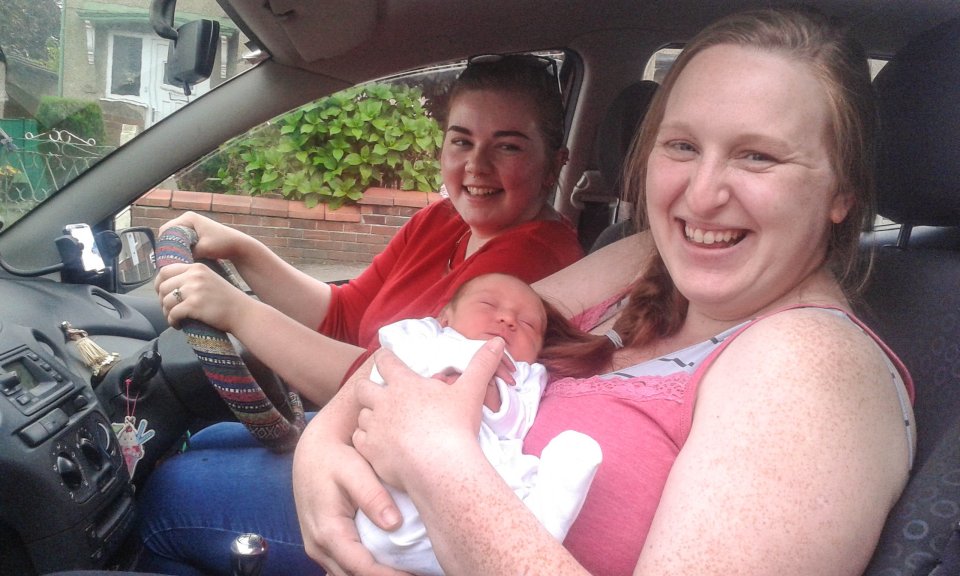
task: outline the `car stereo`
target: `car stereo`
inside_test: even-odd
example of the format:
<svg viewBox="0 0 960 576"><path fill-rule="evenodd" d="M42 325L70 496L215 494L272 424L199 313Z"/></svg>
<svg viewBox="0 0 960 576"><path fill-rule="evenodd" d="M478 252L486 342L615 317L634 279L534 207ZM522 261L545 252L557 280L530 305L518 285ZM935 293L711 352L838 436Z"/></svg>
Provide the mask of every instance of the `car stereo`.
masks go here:
<svg viewBox="0 0 960 576"><path fill-rule="evenodd" d="M75 389L74 383L35 353L25 348L19 348L0 357L0 393L24 415L28 416L36 413L59 398Z"/></svg>

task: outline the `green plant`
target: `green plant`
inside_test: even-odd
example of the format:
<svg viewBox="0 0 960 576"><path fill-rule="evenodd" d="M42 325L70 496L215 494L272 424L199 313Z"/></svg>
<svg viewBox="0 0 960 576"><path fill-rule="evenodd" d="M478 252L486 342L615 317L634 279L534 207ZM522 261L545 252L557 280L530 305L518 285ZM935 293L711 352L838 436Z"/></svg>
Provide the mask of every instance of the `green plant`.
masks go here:
<svg viewBox="0 0 960 576"><path fill-rule="evenodd" d="M46 49L47 57L44 66L51 71L57 71L59 65L60 55L59 39L54 37L47 38Z"/></svg>
<svg viewBox="0 0 960 576"><path fill-rule="evenodd" d="M13 188L13 184L17 182L18 177L22 176L22 172L10 164L0 165L0 198L8 199Z"/></svg>
<svg viewBox="0 0 960 576"><path fill-rule="evenodd" d="M278 193L289 199L303 200L310 207L322 202L337 207L348 201L358 201L366 189L372 186L392 187L407 190L433 191L440 187L440 173L437 155L444 139L440 127L424 108L420 89L397 84L369 84L342 91L302 107L282 117L266 128L233 144L227 151L228 161L217 171L222 185L250 195Z"/></svg>
<svg viewBox="0 0 960 576"><path fill-rule="evenodd" d="M86 140L92 139L99 144L104 144L105 136L105 129L102 111L98 102L50 96L42 96L36 114L36 118L42 131L56 130L65 130Z"/></svg>
<svg viewBox="0 0 960 576"><path fill-rule="evenodd" d="M187 190L220 193L229 193L233 191L224 184L219 176L223 171L240 169L240 166L230 166L230 158L227 154L217 151L204 157L176 175L177 184L180 189Z"/></svg>

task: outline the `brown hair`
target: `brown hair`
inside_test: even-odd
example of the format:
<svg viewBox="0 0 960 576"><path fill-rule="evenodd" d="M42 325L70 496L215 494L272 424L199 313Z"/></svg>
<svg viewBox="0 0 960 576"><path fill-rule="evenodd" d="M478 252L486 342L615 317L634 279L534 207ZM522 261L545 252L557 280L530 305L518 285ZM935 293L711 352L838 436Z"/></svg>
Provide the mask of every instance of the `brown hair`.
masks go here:
<svg viewBox="0 0 960 576"><path fill-rule="evenodd" d="M460 74L454 83L449 96L443 122L445 129L450 110L459 96L464 93L478 91L491 91L515 94L527 98L533 103L538 115L537 125L549 151L555 152L561 149L564 143L564 110L557 77L553 76L557 69L546 64L547 60L528 54L507 54L469 64Z"/></svg>
<svg viewBox="0 0 960 576"><path fill-rule="evenodd" d="M826 259L847 292L855 292L863 285L858 248L860 232L871 224L875 213L874 168L876 112L868 65L862 47L844 29L817 12L796 8L772 8L740 12L719 20L702 30L680 54L657 91L630 150L625 166L625 188L637 196L637 219L643 226L646 222L644 189L648 159L653 149L669 96L680 73L696 55L713 46L733 44L783 54L809 65L820 80L829 100L831 112L830 144L839 193L850 196L851 204L846 220L832 227ZM643 345L679 331L686 316L687 302L676 288L659 254L655 252L641 277L631 287L628 304L613 326L626 346ZM579 370L580 374L599 373L609 368L615 348L607 337L595 336L551 350L550 354L565 355L571 365L590 366L590 371Z"/></svg>
<svg viewBox="0 0 960 576"><path fill-rule="evenodd" d="M667 101L679 75L693 57L709 48L720 45L737 45L779 53L809 65L819 79L827 95L831 111L831 133L830 144L838 186L838 193L851 199L850 211L844 221L833 226L827 256L842 285L855 293L862 285L857 263L860 232L871 225L875 214L875 192L874 173L877 114L868 64L862 46L842 27L815 11L797 8L772 8L740 12L717 21L706 28L681 52L654 98L629 154L625 171L627 188L638 195L637 216L639 223L646 220L644 196L647 165L665 110Z"/></svg>
<svg viewBox="0 0 960 576"><path fill-rule="evenodd" d="M653 255L643 276L634 283L629 294L630 301L612 328L626 346L647 343L677 331L685 318L687 302L676 289L659 255ZM548 325L552 325L549 336L544 338L544 346L538 360L546 366L551 377L586 377L603 373L611 369L612 354L617 350L609 336L591 334L578 329L554 309L563 321L550 317L552 307L548 307Z"/></svg>

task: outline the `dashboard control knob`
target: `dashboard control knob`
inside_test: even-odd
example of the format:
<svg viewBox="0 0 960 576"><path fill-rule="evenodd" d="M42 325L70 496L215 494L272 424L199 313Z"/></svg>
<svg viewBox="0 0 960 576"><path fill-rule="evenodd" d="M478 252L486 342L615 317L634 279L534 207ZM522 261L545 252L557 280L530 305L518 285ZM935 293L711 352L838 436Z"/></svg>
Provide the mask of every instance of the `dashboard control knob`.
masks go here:
<svg viewBox="0 0 960 576"><path fill-rule="evenodd" d="M84 437L80 440L79 445L81 452L88 462L97 470L102 470L104 459L103 453L100 448L95 443L93 439Z"/></svg>
<svg viewBox="0 0 960 576"><path fill-rule="evenodd" d="M79 412L85 409L89 405L90 401L85 395L81 393L74 398L73 402L75 411Z"/></svg>
<svg viewBox="0 0 960 576"><path fill-rule="evenodd" d="M95 439L102 452L108 455L113 455L114 451L114 433L108 426L101 422L98 422L97 427L97 431L95 435Z"/></svg>
<svg viewBox="0 0 960 576"><path fill-rule="evenodd" d="M77 463L69 454L61 453L56 457L56 469L67 487L74 490L79 488L82 484L82 475L79 467Z"/></svg>

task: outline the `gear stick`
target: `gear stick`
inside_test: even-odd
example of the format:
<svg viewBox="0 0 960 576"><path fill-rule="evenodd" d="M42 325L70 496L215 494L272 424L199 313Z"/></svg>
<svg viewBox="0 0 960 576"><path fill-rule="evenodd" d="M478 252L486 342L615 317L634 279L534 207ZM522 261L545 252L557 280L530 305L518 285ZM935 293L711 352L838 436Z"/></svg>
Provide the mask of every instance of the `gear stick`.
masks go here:
<svg viewBox="0 0 960 576"><path fill-rule="evenodd" d="M246 533L237 537L231 545L231 576L260 576L266 557L268 549L267 541L258 534Z"/></svg>

